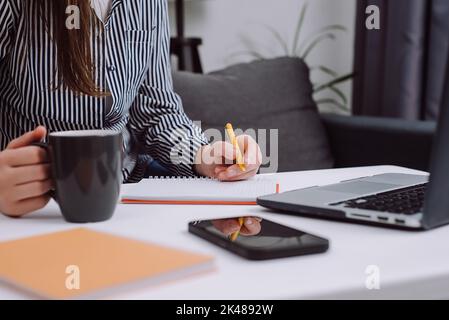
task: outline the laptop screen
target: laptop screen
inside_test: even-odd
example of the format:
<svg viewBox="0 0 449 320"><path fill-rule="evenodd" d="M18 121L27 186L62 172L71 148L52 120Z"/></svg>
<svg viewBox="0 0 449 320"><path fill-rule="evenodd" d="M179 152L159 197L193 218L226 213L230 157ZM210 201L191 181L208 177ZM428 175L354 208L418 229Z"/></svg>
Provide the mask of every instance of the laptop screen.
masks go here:
<svg viewBox="0 0 449 320"><path fill-rule="evenodd" d="M434 228L449 223L449 56L446 65L446 77L443 90L443 96L441 102L439 119L437 133L434 139L430 170L431 175L425 201L424 210L423 224L425 228Z"/></svg>

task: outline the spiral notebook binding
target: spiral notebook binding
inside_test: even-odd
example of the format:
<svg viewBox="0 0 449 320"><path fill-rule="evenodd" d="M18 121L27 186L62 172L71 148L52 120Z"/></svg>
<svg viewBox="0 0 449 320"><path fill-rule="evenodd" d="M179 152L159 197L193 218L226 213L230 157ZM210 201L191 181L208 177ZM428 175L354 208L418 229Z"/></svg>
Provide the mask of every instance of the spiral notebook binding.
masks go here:
<svg viewBox="0 0 449 320"><path fill-rule="evenodd" d="M157 180L178 180L185 181L204 180L210 180L214 181L218 179L214 178L206 177L197 177L179 176L149 176L148 179Z"/></svg>

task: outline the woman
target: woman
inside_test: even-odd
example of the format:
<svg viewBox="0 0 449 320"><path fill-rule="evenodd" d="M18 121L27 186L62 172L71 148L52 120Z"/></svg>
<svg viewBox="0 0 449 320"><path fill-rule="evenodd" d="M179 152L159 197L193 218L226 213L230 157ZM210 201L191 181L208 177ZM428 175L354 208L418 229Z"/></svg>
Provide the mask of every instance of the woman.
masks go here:
<svg viewBox="0 0 449 320"><path fill-rule="evenodd" d="M248 169L244 172L227 160L234 160L235 153L230 143L220 142L209 145L202 133L183 112L180 98L173 92L169 60L169 33L166 0L81 0L0 0L0 151L0 212L10 216L21 216L44 207L49 201L48 191L53 188L46 152L31 144L44 139L49 131L111 129L123 132L125 157L123 173L125 182L134 182L142 179L149 164L154 158L174 175L201 175L228 181L246 179L255 175L260 165L261 154L256 142L248 136L237 137ZM176 162L172 160L173 151L179 156Z"/></svg>

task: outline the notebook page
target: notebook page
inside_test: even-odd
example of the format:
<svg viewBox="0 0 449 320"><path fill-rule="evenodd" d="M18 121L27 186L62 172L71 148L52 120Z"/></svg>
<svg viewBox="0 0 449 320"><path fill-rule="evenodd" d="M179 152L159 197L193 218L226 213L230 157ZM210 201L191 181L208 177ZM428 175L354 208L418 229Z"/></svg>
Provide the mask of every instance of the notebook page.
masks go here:
<svg viewBox="0 0 449 320"><path fill-rule="evenodd" d="M249 180L234 182L221 182L217 180L202 178L153 178L142 180L140 183L132 185L124 185L122 192L122 199L135 200L155 200L168 201L172 200L187 201L199 201L203 200L208 201L255 201L257 197L264 195L272 194L276 192L276 183L271 179L264 177L257 176Z"/></svg>

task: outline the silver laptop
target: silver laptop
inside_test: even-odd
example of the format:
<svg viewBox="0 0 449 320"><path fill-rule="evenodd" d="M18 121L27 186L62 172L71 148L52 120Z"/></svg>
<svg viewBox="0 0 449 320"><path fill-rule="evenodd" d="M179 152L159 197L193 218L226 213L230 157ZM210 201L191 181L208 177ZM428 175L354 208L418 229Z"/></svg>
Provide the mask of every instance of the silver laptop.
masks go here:
<svg viewBox="0 0 449 320"><path fill-rule="evenodd" d="M321 187L315 187L266 196L258 198L258 204L271 209L298 215L302 215L394 227L425 230L441 226L449 223L449 76L446 77L441 109L441 114L433 147L430 171L430 176L399 174L385 174L361 178ZM446 73L449 74L449 62Z"/></svg>

